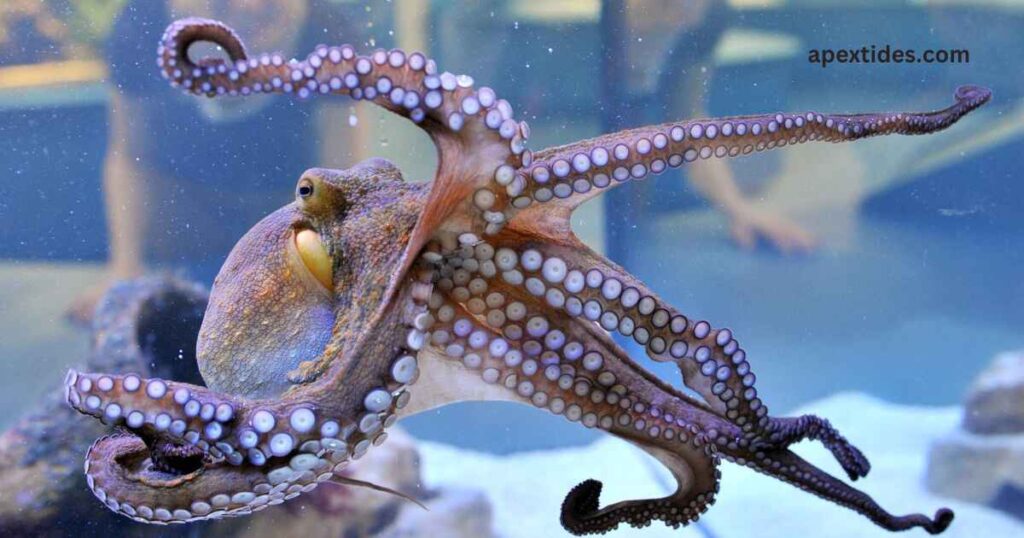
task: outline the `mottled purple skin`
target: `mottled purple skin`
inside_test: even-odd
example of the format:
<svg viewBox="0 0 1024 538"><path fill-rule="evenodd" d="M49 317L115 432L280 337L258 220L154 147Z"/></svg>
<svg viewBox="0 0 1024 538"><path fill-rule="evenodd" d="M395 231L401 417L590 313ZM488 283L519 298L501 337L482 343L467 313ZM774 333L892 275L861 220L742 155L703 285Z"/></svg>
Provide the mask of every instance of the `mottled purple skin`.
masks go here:
<svg viewBox="0 0 1024 538"><path fill-rule="evenodd" d="M952 511L894 517L864 494L801 459L787 447L806 438L824 443L852 481L868 474L866 457L820 417L772 418L758 394L750 364L731 331L683 315L620 267L586 247L572 234L568 220L576 206L605 189L700 158L733 156L813 140L838 142L885 134L925 134L944 129L991 98L986 88L961 87L952 106L937 112L840 115L801 113L685 121L614 133L533 154L524 147L530 128L514 120L511 106L486 87L474 89L470 78L440 72L423 54L379 50L362 57L351 46L318 47L303 61L287 61L279 54L249 56L235 32L215 20L187 19L171 24L160 46L158 64L173 86L204 96L292 93L301 98L337 93L371 101L422 126L438 146L439 167L431 184L407 185L393 166L377 160L346 171L313 170L300 179L297 201L257 225L236 246L218 277L199 341L200 364L210 390L166 381L71 373L68 398L76 410L126 425L135 436L97 442L86 458L92 490L112 509L146 522L177 522L250 513L308 491L385 438L384 429L400 417L461 400L507 400L535 406L624 438L653 455L673 472L679 487L671 496L599 506L600 481L585 481L570 492L562 506L562 524L574 534L604 533L624 522L641 527L656 519L675 527L696 520L712 503L719 486L720 457L758 470L861 513L885 529L943 531L953 519ZM205 455L202 468L157 473L145 463L155 439L193 444ZM295 253L295 234L304 228L317 232L334 266L331 290L319 286ZM650 374L610 339L611 331L633 338L653 360L677 363L693 398ZM220 44L232 60L189 60L188 47L200 39ZM301 186L316 184L313 198Z"/></svg>

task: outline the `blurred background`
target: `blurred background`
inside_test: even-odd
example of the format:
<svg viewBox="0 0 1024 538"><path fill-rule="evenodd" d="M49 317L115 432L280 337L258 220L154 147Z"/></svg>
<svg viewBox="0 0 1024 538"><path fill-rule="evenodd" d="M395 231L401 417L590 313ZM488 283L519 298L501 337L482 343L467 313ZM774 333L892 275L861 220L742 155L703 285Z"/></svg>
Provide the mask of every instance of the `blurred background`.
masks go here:
<svg viewBox="0 0 1024 538"><path fill-rule="evenodd" d="M163 270L209 284L235 241L262 216L290 201L294 183L306 167L344 168L373 155L393 160L412 181L430 180L437 161L428 138L412 125L371 106L335 97L302 102L279 96L223 103L186 97L166 86L155 65L155 44L169 21L183 15L221 18L237 29L253 51L278 50L302 58L318 43L422 50L444 70L470 75L508 100L531 126L533 150L628 127L692 117L809 110L842 112L943 109L960 83L992 87L993 103L948 131L927 137L889 137L842 145L810 144L718 163L706 163L648 178L590 202L573 223L580 237L638 276L686 314L730 327L752 357L761 393L776 414L841 391L860 391L891 402L934 406L959 404L972 380L998 352L1024 347L1024 183L1020 179L1020 156L1024 148L1024 2L1013 0L731 1L601 0L498 1L184 0L6 0L0 3L0 389L0 426L8 426L87 352L88 336L73 324L85 318L109 282ZM599 434L532 410L492 404L466 404L408 421L408 430L420 437L498 454L589 443ZM809 50L872 47L969 50L970 63L819 65L808 61ZM643 361L676 384L674 368Z"/></svg>

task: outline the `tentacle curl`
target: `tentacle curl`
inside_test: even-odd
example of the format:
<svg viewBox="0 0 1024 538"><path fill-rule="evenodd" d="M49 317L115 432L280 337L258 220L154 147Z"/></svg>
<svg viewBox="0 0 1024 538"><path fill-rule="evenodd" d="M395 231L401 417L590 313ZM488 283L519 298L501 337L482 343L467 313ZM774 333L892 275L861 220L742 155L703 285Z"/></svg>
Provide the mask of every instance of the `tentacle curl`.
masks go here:
<svg viewBox="0 0 1024 538"><path fill-rule="evenodd" d="M358 54L353 46L319 46L303 60L287 60L279 53L250 56L240 38L226 25L213 20L189 18L174 22L167 28L158 50L158 64L164 77L173 85L193 94L210 96L283 93L305 98L328 94L345 94L357 100L370 101L418 124L432 137L439 153L440 165L435 178L435 187L429 205L432 211L423 216L421 230L433 230L452 215L477 213L478 218L466 223L479 233L498 231L505 221L504 208L509 200L503 191L488 186L493 177L500 183L510 181L515 168L529 164L532 159L526 147L529 130L528 124L514 121L512 106L488 87L474 89L472 77L438 71L436 63L421 53L379 49L368 55ZM189 56L189 48L198 41L209 41L221 46L230 59L206 58L194 61ZM425 231L415 237L417 249L430 235ZM476 205L477 211L455 211Z"/></svg>
<svg viewBox="0 0 1024 538"><path fill-rule="evenodd" d="M65 397L70 406L82 413L123 428L125 433L101 438L88 451L85 467L88 483L94 494L113 511L146 523L174 523L248 514L307 492L341 472L349 463L386 439L386 431L397 419L397 412L410 401L409 387L419 375L416 353L423 343L422 336L412 325L417 312L425 308L426 296L417 295L414 286L407 288L411 306L393 313L407 322L407 332L391 335L379 344L397 350L392 362L365 370L360 380L350 379L353 388L368 383L375 387L364 392L356 410L346 400L354 393L336 394L334 376L326 376L318 383L297 387L279 399L251 400L184 383L126 375L93 374L70 371L65 379Z"/></svg>

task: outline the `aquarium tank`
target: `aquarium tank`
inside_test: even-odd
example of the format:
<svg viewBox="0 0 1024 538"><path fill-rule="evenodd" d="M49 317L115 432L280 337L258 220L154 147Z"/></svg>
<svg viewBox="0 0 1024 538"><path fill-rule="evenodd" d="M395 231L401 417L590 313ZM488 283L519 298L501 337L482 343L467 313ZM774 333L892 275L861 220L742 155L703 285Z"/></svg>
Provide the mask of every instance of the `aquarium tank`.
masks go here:
<svg viewBox="0 0 1024 538"><path fill-rule="evenodd" d="M1024 2L1017 0L387 0L8 0L0 3L0 456L0 536L554 537L587 535L708 538L943 536L1024 537L1024 197L1019 157L1024 148Z"/></svg>

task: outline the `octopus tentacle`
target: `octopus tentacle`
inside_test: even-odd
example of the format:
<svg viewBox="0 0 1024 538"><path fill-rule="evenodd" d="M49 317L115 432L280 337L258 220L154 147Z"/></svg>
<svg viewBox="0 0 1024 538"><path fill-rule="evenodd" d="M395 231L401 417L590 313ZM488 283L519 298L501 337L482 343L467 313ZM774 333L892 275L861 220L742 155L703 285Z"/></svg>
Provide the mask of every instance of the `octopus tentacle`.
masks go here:
<svg viewBox="0 0 1024 538"><path fill-rule="evenodd" d="M356 425L342 421L320 403L289 400L250 401L217 393L203 387L158 379L143 379L135 375L112 375L79 373L72 370L66 387L69 405L80 412L114 424L121 424L145 438L157 437L195 446L206 456L240 466L245 461L260 466L272 457L284 457L304 443L338 435L347 440Z"/></svg>
<svg viewBox="0 0 1024 538"><path fill-rule="evenodd" d="M660 520L675 528L694 522L712 505L719 488L720 472L718 468L719 458L706 456L703 451L691 445L676 444L669 449L662 448L647 440L641 440L634 443L659 460L671 471L678 484L676 491L666 497L654 499L620 501L602 508L599 502L603 483L590 478L572 488L563 501L560 518L563 527L574 535L583 535L605 533L615 529L620 523L627 523L635 527L645 527L655 520ZM613 433L628 440L630 435L624 433Z"/></svg>
<svg viewBox="0 0 1024 538"><path fill-rule="evenodd" d="M100 438L89 451L86 462L87 479L95 495L115 511L146 522L179 522L249 513L308 491L340 470L385 435L379 414L354 424L315 401L249 401L219 394L202 387L157 379L144 379L131 374L120 376L71 372L67 378L66 393L69 405L81 412L121 426L131 433ZM178 474L161 461L159 450L165 445L191 447L202 458L199 468L184 468ZM375 408L391 400L391 395L380 395L380 400L366 399ZM175 486L174 496L168 496L168 487Z"/></svg>
<svg viewBox="0 0 1024 538"><path fill-rule="evenodd" d="M812 415L804 415L799 417L769 417L769 424L766 428L769 432L767 442L756 446L760 448L776 447L787 447L800 441L807 439L819 441L832 453L852 481L867 475L871 467L870 463L860 450L847 441L826 419Z"/></svg>
<svg viewBox="0 0 1024 538"><path fill-rule="evenodd" d="M495 340L506 365L532 375L539 371L562 389L591 395L593 403L610 401L642 416L622 414L615 418L594 414L588 422L632 441L637 431L657 438L660 432L693 440L709 457L720 452L736 463L745 464L803 487L813 489L822 497L860 511L888 529L908 525L936 529L946 519L941 511L935 522L921 515L892 516L863 494L804 462L799 473L775 462L798 460L786 447L806 437L822 441L853 480L866 474L869 468L868 460L830 425L819 417L770 418L762 404L753 404L755 421L739 421L737 399L716 388L706 398L716 404L705 406L682 395L647 374L612 343L594 350L595 343L607 341L603 331L620 331L620 321L604 314L622 312L594 299L581 299L583 289L603 290L607 278L624 278L631 285L643 285L582 248L562 250L551 243L538 244L517 236L511 227L498 238L505 247L496 250L488 242L467 243L471 238L462 236L462 244L424 255L429 259L440 260L439 277L430 305L432 315L445 326L431 334L432 344L444 347L448 356L461 357L467 367L482 368L484 380L518 389L523 396L540 390L534 380L519 381L512 375L503 376L502 363L486 369L483 362ZM598 512L595 504L600 491L599 483L588 481L575 488L563 505L563 522L572 533L603 532L624 521L639 524L658 517L637 517L638 512L656 513L650 508L666 500L620 504ZM719 349L703 359L728 362L731 356L721 351L731 344L707 327L690 336L702 345ZM709 374L686 364L692 386L707 389L707 383L694 382L698 374L718 378L718 368ZM599 281L593 273L571 274L576 263L596 267L609 276ZM566 311L574 320L567 326L543 314L553 308ZM680 430L658 424L642 414L650 408L654 417L670 415ZM638 371L646 386L621 380ZM657 405L643 396L659 390L665 391ZM578 361L582 365L567 376L560 368ZM665 304L658 302L642 311L651 316ZM562 393L554 411L563 411L568 401ZM612 365L628 365L628 372L602 369ZM672 327L670 314L667 323L649 321L651 326ZM688 413L673 405L686 401ZM703 408L711 418L693 414ZM588 407L566 416L579 417ZM545 395L538 406L543 407L549 398ZM620 298L624 289L613 285ZM651 453L665 461L656 448ZM748 366L739 370L746 378ZM650 348L651 335L643 342ZM670 524L687 521L667 519ZM687 360L697 360L695 351ZM685 323L692 331L697 324ZM457 307L443 301L457 301ZM665 465L674 470L671 459ZM600 517L615 512L615 517Z"/></svg>
<svg viewBox="0 0 1024 538"><path fill-rule="evenodd" d="M746 356L730 329L712 327L708 321L690 319L660 298L635 277L579 244L572 248L517 239L512 243L525 245L519 251L504 248L500 253L503 278L526 282L530 293L542 298L547 307L561 309L571 316L589 320L607 331L630 337L644 348L649 357L660 362L672 361L680 368L685 385L699 394L715 413L740 427L743 432L742 447L783 448L806 438L822 441L852 479L865 476L871 467L862 454L825 421L813 416L796 418L771 418L756 389L756 377ZM512 234L511 230L503 237L507 243Z"/></svg>
<svg viewBox="0 0 1024 538"><path fill-rule="evenodd" d="M125 428L127 433L103 438L91 447L86 464L87 480L95 495L114 511L144 522L181 522L247 514L307 492L333 476L387 438L386 429L397 421L397 412L409 402L410 388L419 374L415 353L423 344L412 324L427 300L417 301L419 286L409 286L409 306L395 313L408 323L410 332L394 335L389 347L399 350L392 361L383 365L383 374L349 378L353 387L368 386L355 409L344 397L358 394L354 391L338 395L336 371L313 384L292 388L283 397L265 400L251 400L184 383L126 375L90 374L70 371L64 384L67 403L80 412ZM185 447L186 465L177 467L165 451Z"/></svg>
<svg viewBox="0 0 1024 538"><path fill-rule="evenodd" d="M281 488L277 490L267 481L265 472L253 466L247 465L234 466L224 463L206 465L191 472L168 472L153 463L151 450L141 438L128 434L116 434L98 439L90 448L85 459L86 480L96 497L110 509L140 522L157 524L180 523L194 520L244 515L283 502L287 490ZM168 498L169 489L174 487L174 500Z"/></svg>
<svg viewBox="0 0 1024 538"><path fill-rule="evenodd" d="M503 210L509 200L503 191L488 186L493 178L508 182L515 168L532 162L525 143L529 135L529 125L515 121L511 105L488 87L473 89L473 78L448 72L439 73L435 62L420 53L378 49L369 55L359 55L351 45L329 47L320 45L303 60L287 60L279 53L250 56L240 38L228 27L217 21L189 17L175 22L167 28L158 50L158 63L164 76L173 85L193 94L210 96L270 93L289 93L304 98L327 94L346 94L355 99L370 101L418 124L432 137L438 150L440 164L427 214L423 215L422 231L412 241L417 250L433 231L461 205L476 205L478 218L468 224L479 233L499 230L505 221ZM189 47L197 41L210 41L224 48L231 61L210 57L193 62L188 55Z"/></svg>
<svg viewBox="0 0 1024 538"><path fill-rule="evenodd" d="M943 110L922 113L904 112L850 114L824 114L815 112L729 117L676 122L627 130L536 152L532 163L517 170L514 178L505 188L514 208L521 209L551 201L575 207L606 189L700 159L732 157L809 141L845 142L873 136L893 134L913 135L934 133L950 126L968 113L986 103L991 97L990 90L976 86L960 86L954 94L955 103Z"/></svg>
<svg viewBox="0 0 1024 538"><path fill-rule="evenodd" d="M353 46L319 46L303 60L286 60L279 52L250 57L241 39L228 27L217 21L195 18L175 21L168 27L158 50L158 62L164 75L173 85L193 94L213 97L221 95L248 95L262 93L291 93L305 99L321 94L340 94L372 102L419 124L432 135L471 144L503 140L510 153L521 154L522 135L520 125L513 120L511 106L486 87L474 91L471 77L437 72L436 63L419 52L408 54L398 49L387 50L379 49L368 55L358 54ZM210 41L224 48L230 59L204 58L194 62L188 55L189 48L198 41ZM511 141L518 138L517 151L512 153Z"/></svg>
<svg viewBox="0 0 1024 538"><path fill-rule="evenodd" d="M497 277L488 263L495 254L488 243L458 249L466 256L447 254L440 269L437 290L431 300L431 345L467 369L478 371L485 382L514 390L520 402L534 405L590 427L598 427L634 443L666 464L678 481L677 491L665 498L625 501L600 509L595 505L601 483L591 480L573 490L563 507L563 521L571 532L578 534L605 532L624 522L640 527L657 518L675 527L692 521L713 502L718 482L717 459L712 439L727 431L736 436L739 430L641 369L597 327L588 321L562 320L546 316L547 307L524 287Z"/></svg>
<svg viewBox="0 0 1024 538"><path fill-rule="evenodd" d="M954 514L949 508L939 508L931 518L923 514L893 515L883 508L867 494L848 485L819 469L789 450L779 450L772 452L745 453L741 457L723 450L723 455L731 461L748 466L757 471L794 485L821 498L850 509L867 517L879 526L891 531L901 531L919 527L931 534L939 534L947 528L954 518Z"/></svg>

